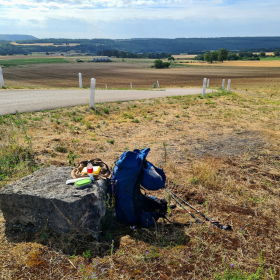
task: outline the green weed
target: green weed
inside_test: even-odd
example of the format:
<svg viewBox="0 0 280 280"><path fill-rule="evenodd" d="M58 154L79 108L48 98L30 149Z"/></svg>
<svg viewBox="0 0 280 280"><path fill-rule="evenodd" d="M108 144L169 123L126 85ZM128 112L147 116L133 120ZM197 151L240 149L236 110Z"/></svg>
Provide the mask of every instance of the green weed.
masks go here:
<svg viewBox="0 0 280 280"><path fill-rule="evenodd" d="M140 120L138 119L134 119L133 118L132 123L140 123Z"/></svg>
<svg viewBox="0 0 280 280"><path fill-rule="evenodd" d="M134 119L134 116L131 114L124 113L123 116L126 118L130 119Z"/></svg>
<svg viewBox="0 0 280 280"><path fill-rule="evenodd" d="M6 122L9 123L9 130L5 131L6 139L5 144L0 147L0 187L5 186L8 181L12 178L17 177L22 177L27 175L33 172L38 169L38 167L35 161L34 153L31 140L31 137L28 136L24 123L18 111L15 118L11 119L10 118L6 119ZM20 138L23 138L25 144L20 144ZM15 122L19 130L15 130Z"/></svg>
<svg viewBox="0 0 280 280"><path fill-rule="evenodd" d="M85 124L87 129L92 129L92 126L90 122L87 121L83 124Z"/></svg>
<svg viewBox="0 0 280 280"><path fill-rule="evenodd" d="M76 164L74 162L77 157L77 155L75 155L73 151L70 150L68 156L67 155L68 162L70 166L76 166Z"/></svg>
<svg viewBox="0 0 280 280"><path fill-rule="evenodd" d="M225 264L225 261L221 267L225 270L220 275L216 275L215 279L218 280L252 280L267 279L268 274L273 279L275 279L276 272L271 269L264 271L266 260L263 260L263 252L261 252L261 254L259 258L259 265L256 272L249 274L246 272L242 270L233 263L229 266Z"/></svg>
<svg viewBox="0 0 280 280"><path fill-rule="evenodd" d="M108 143L113 145L115 141L116 140L110 139L112 140L107 140Z"/></svg>
<svg viewBox="0 0 280 280"><path fill-rule="evenodd" d="M83 119L83 117L81 116L76 116L78 117L73 117L72 116L71 121L78 122L82 121Z"/></svg>
<svg viewBox="0 0 280 280"><path fill-rule="evenodd" d="M103 108L103 110L105 114L109 114L109 109L107 108Z"/></svg>
<svg viewBox="0 0 280 280"><path fill-rule="evenodd" d="M167 149L166 148L167 144L164 142L163 141L164 155L165 164L167 160Z"/></svg>
<svg viewBox="0 0 280 280"><path fill-rule="evenodd" d="M86 252L83 252L83 257L86 259L90 259L91 255L91 251L90 250L86 250Z"/></svg>
<svg viewBox="0 0 280 280"><path fill-rule="evenodd" d="M44 117L42 114L41 116L32 118L33 121L42 121Z"/></svg>
<svg viewBox="0 0 280 280"><path fill-rule="evenodd" d="M54 149L56 151L62 153L67 153L67 148L60 144L59 144L55 146Z"/></svg>

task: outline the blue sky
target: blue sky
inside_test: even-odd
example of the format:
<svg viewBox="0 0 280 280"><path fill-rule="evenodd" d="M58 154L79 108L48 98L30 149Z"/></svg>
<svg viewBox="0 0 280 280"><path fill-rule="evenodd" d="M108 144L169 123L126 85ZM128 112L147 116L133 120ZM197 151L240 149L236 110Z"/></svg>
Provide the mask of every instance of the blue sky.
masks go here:
<svg viewBox="0 0 280 280"><path fill-rule="evenodd" d="M167 0L124 0L120 1L114 0L17 0L0 0L0 34L26 34L41 38L113 38L151 38L208 37L255 36L280 36L280 0L275 0L262 1L258 0Z"/></svg>

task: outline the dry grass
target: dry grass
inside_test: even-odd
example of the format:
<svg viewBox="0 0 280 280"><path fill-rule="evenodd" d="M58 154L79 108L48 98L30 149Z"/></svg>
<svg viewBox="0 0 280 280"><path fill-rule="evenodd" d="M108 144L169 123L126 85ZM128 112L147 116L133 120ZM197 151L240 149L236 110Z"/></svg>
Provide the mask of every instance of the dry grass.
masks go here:
<svg viewBox="0 0 280 280"><path fill-rule="evenodd" d="M280 239L279 189L280 185L280 148L279 144L280 130L280 95L278 89L268 88L255 92L255 88L247 84L248 93L239 86L240 93L222 94L213 94L203 98L196 96L171 97L158 99L97 105L95 112L84 106L33 113L22 114L36 154L36 160L42 166L50 165L65 166L69 165L67 155L72 150L77 157L74 162L89 158L99 157L112 166L117 157L124 151L148 147L152 148L147 160L163 168L167 176L169 188L213 219L217 219L223 224L233 225L233 232L226 232L207 224L192 224L188 226L177 226L161 221L153 228L148 229L131 227L120 224L113 217L109 215L99 243L89 240L65 238L44 230L34 237L18 232L13 236L4 234L4 218L0 216L0 262L1 266L0 275L3 279L43 279L47 278L56 279L87 279L86 275L95 272L103 279L214 279L217 274L226 276L238 269L248 274L254 273L262 266L262 276L258 279L279 279L280 273L279 243ZM185 211L177 207L168 218L173 221L184 223L193 221ZM5 134L11 128L3 117L1 129L1 144L6 142ZM55 148L58 144L66 148L68 153L57 152ZM262 251L266 263L258 262ZM167 196L164 192L158 191L157 197ZM136 67L132 72L148 71ZM90 258L83 253L90 249ZM114 144L108 143L107 139L114 139ZM182 69L174 69L172 73L177 73ZM10 178L9 182L13 182L16 178ZM228 271L224 265L230 266ZM101 268L106 268L103 274Z"/></svg>

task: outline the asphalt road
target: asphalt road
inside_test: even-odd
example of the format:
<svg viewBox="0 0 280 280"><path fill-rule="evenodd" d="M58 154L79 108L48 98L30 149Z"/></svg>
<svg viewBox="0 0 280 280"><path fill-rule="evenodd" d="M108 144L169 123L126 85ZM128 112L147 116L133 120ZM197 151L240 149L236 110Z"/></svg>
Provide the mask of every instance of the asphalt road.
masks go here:
<svg viewBox="0 0 280 280"><path fill-rule="evenodd" d="M24 112L29 112L66 107L89 104L89 100L90 90L85 89L53 90L4 90L0 89L0 115L14 114L17 111L21 113ZM126 101L143 99L163 97L177 95L181 95L202 94L202 88L170 88L172 89L156 90L96 90L95 93L95 103L111 102L118 101ZM208 89L205 93L211 93L213 90Z"/></svg>

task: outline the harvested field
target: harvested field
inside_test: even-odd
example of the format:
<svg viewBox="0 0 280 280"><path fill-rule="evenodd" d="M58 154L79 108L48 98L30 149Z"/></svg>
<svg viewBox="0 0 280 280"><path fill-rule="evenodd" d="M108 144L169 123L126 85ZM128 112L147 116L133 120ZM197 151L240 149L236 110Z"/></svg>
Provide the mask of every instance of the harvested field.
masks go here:
<svg viewBox="0 0 280 280"><path fill-rule="evenodd" d="M33 56L29 55L15 55L11 56L0 56L0 66L1 64L1 60L11 60L18 59L23 60L21 59L42 58L60 58L63 56L60 56L56 55L58 56L50 55L52 56L40 55Z"/></svg>
<svg viewBox="0 0 280 280"><path fill-rule="evenodd" d="M279 279L280 273L280 192L280 112L280 95L259 93L250 94L221 92L205 96L178 96L149 100L101 104L93 111L84 106L33 113L22 114L28 136L32 136L32 144L37 164L44 166L52 165L63 166L69 165L69 159L73 159L76 163L83 159L100 157L111 166L124 150L151 147L148 160L164 169L167 175L168 187L198 209L213 219L217 219L223 224L230 224L233 228L232 232L223 231L208 223L177 226L160 220L155 227L147 229L119 224L109 212L98 243L92 240L74 239L70 236L59 236L45 229L36 234L22 232L16 227L14 232L5 234L4 218L0 216L0 261L1 265L0 278L7 279L89 279L91 273L95 273L102 279ZM18 146L26 148L26 137L17 118L8 116L0 118L0 135L1 159ZM194 221L178 206L168 217L173 222L185 223ZM0 182L3 185L27 174L30 167L22 165L19 170ZM166 194L160 190L156 195L161 198ZM14 127L11 131L10 117Z"/></svg>
<svg viewBox="0 0 280 280"><path fill-rule="evenodd" d="M193 59L196 55L197 54L193 54L191 55L172 55L175 59L182 60L186 59L187 60Z"/></svg>
<svg viewBox="0 0 280 280"><path fill-rule="evenodd" d="M222 79L232 79L232 89L244 90L252 88L260 92L274 92L280 83L279 69L272 67L241 67L225 66L227 62L222 63L215 66L205 64L197 66L193 63L185 64L174 64L171 69L154 69L149 67L152 65L152 60L141 60L138 62L134 59L109 63L78 63L69 58L70 63L66 64L41 64L29 66L23 66L3 68L5 84L8 88L67 88L78 87L78 73L82 73L83 77L83 85L89 88L90 79L94 77L97 81L97 88L105 88L105 83L110 88L129 88L131 82L134 88L150 88L158 79L161 87L198 87L202 86L202 82L205 77L210 78L210 87L216 88L221 87ZM260 63L269 63L274 61L260 61Z"/></svg>
<svg viewBox="0 0 280 280"><path fill-rule="evenodd" d="M264 53L268 56L273 56L274 54L274 52L266 52ZM255 54L259 55L259 52L253 52L253 54Z"/></svg>

